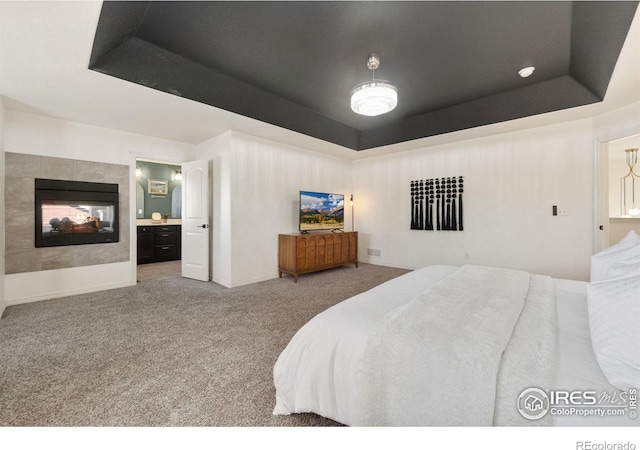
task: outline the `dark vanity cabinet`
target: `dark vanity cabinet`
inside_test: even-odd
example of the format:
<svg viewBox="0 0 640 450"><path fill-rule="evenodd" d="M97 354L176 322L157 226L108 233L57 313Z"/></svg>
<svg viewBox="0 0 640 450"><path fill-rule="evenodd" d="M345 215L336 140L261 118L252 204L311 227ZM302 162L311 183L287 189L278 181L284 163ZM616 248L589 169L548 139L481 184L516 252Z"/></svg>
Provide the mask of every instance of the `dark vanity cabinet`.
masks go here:
<svg viewBox="0 0 640 450"><path fill-rule="evenodd" d="M137 264L141 264L154 262L155 258L154 243L154 231L152 226L137 226Z"/></svg>
<svg viewBox="0 0 640 450"><path fill-rule="evenodd" d="M181 259L181 225L152 225L150 226L137 226L137 264L175 260Z"/></svg>

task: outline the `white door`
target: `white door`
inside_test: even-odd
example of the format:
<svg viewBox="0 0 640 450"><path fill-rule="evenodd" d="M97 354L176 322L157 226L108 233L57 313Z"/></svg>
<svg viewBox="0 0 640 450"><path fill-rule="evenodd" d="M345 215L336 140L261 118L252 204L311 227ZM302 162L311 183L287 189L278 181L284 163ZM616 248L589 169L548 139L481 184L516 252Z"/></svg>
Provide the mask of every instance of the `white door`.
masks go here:
<svg viewBox="0 0 640 450"><path fill-rule="evenodd" d="M182 165L182 277L205 281L209 281L209 185L208 162L204 160L184 163Z"/></svg>

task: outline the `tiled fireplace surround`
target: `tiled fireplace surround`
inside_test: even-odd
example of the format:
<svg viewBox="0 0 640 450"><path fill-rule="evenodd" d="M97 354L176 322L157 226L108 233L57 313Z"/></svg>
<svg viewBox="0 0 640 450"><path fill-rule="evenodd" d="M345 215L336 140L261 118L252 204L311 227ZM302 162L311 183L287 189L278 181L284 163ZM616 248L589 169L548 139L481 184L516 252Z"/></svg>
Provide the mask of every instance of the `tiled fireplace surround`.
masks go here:
<svg viewBox="0 0 640 450"><path fill-rule="evenodd" d="M129 166L13 153L6 152L5 157L5 237L6 241L5 258L5 274L12 274L129 261L130 241L128 230L130 226L129 205ZM36 248L34 243L35 229L34 217L35 199L35 178L43 178L104 183L118 183L119 189L120 241L115 243L75 245L43 248Z"/></svg>

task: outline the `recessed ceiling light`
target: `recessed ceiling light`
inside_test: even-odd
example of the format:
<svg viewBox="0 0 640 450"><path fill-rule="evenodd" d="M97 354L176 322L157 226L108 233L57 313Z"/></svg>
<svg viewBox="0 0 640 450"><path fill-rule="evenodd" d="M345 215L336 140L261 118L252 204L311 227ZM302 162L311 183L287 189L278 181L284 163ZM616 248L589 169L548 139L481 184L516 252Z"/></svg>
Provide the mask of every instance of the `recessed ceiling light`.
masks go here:
<svg viewBox="0 0 640 450"><path fill-rule="evenodd" d="M526 67L518 71L518 73L521 77L525 78L530 76L531 75L532 75L535 70L535 67L531 66L530 67Z"/></svg>

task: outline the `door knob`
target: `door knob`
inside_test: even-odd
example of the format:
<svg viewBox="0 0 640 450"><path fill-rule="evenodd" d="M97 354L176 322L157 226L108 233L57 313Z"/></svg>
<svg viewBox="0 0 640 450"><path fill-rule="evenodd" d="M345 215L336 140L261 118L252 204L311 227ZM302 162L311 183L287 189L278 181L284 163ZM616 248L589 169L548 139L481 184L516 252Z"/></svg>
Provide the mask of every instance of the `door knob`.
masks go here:
<svg viewBox="0 0 640 450"><path fill-rule="evenodd" d="M203 224L198 227L200 227L204 229L209 228L209 225L207 224Z"/></svg>

